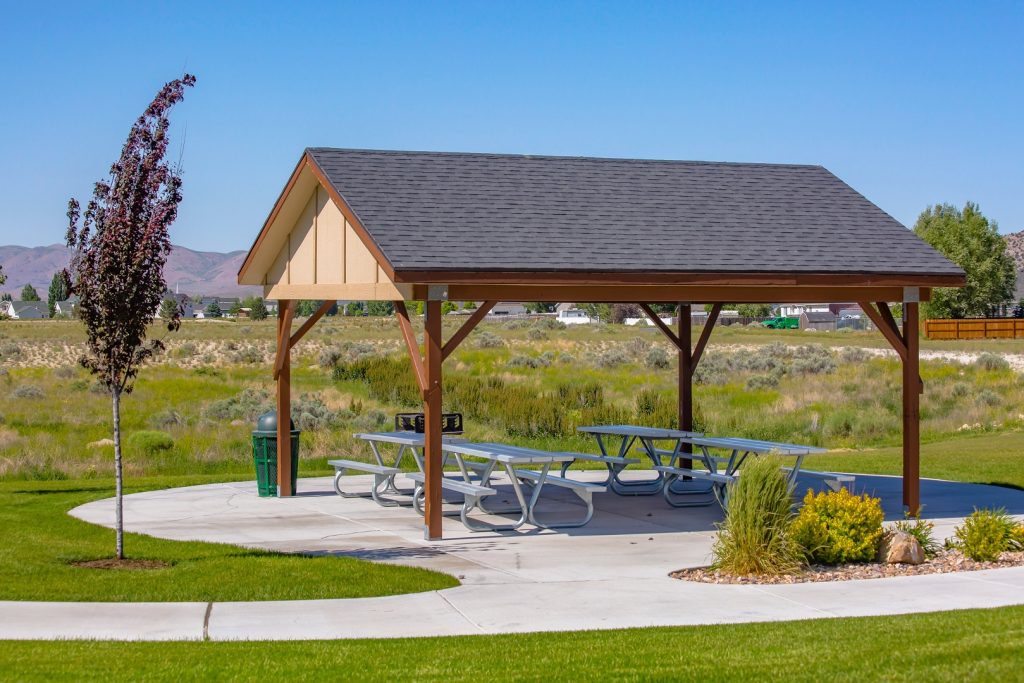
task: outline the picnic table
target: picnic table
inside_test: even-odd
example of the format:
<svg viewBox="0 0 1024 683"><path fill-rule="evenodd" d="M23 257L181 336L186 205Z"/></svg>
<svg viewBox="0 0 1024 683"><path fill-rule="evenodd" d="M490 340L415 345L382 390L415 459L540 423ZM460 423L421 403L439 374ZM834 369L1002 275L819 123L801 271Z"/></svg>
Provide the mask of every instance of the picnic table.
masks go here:
<svg viewBox="0 0 1024 683"><path fill-rule="evenodd" d="M703 436L698 432L633 425L596 425L578 427L578 431L594 435L601 453L600 460L605 460L609 471L607 486L618 495L653 495L662 491L667 475L658 468L664 465L664 457L669 456L671 464L679 457L690 457L682 449L686 439ZM651 461L657 473L654 479L623 481L619 474L629 465L638 461L627 461L626 456L637 441L641 443L643 451ZM709 493L710 489L706 487L699 491L685 490L676 477L670 484L677 485L674 492L680 495L691 495L697 493ZM619 444L615 455L610 456L606 437L619 438ZM665 441L672 442L672 449L659 449L655 443ZM563 476L568 465L564 465Z"/></svg>
<svg viewBox="0 0 1024 683"><path fill-rule="evenodd" d="M353 437L366 441L370 446L375 463L338 459L327 461L335 470L334 487L336 492L343 497L361 497L366 494L344 492L341 488L341 478L349 469L371 473L376 477L373 486L369 492L374 501L383 506L411 505L412 501L403 501L387 498L384 494L411 496L415 491L401 490L395 485L395 478L400 472L406 453L410 453L418 471L424 472L423 454L424 442L424 434L410 431L356 433ZM381 443L399 446L390 463L386 459L380 448ZM444 436L441 443L451 443L464 440L458 437Z"/></svg>
<svg viewBox="0 0 1024 683"><path fill-rule="evenodd" d="M454 457L465 484L472 484L474 476L479 480L479 486L489 487L495 469L501 467L509 477L517 503L515 506L499 509L485 507L482 503L483 496L476 498L468 509L464 506L462 513L462 521L467 528L473 531L498 530L514 530L528 522L538 527L553 528L560 526L578 526L579 524L563 525L547 524L536 519L535 510L537 501L544 486L547 482L552 465L573 459L571 455L493 443L447 442L442 445L442 450ZM475 507L488 514L519 513L519 518L511 524L494 524L469 519L467 515ZM530 479L532 490L529 497L523 492L522 479ZM467 461L467 457L476 458L481 462Z"/></svg>
<svg viewBox="0 0 1024 683"><path fill-rule="evenodd" d="M687 443L697 447L698 451L685 457L700 461L706 470L680 467L677 462L683 455L677 448L672 451L660 450L661 456L670 458L668 465L660 464L654 468L664 474L668 479L662 493L669 504L678 507L710 504L712 500L697 502L679 499L671 484L683 476L710 482L711 490L723 508L727 506L728 485L736 480L739 468L748 457L770 454L795 458L793 464L785 468L790 488L794 487L806 454L827 452L823 448L789 443L734 437L712 437L701 435L692 435L679 437L679 443ZM710 449L726 451L728 455L723 457L711 455ZM840 476L827 474L832 477Z"/></svg>

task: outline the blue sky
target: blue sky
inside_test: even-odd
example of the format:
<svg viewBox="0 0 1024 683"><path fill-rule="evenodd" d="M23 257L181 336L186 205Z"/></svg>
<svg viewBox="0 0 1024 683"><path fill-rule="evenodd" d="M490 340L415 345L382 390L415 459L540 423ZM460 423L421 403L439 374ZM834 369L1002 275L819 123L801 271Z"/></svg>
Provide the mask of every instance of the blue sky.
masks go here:
<svg viewBox="0 0 1024 683"><path fill-rule="evenodd" d="M823 164L907 226L928 203L976 201L1004 232L1024 229L1024 133L1024 3L772 3L424 2L409 3L86 3L45 5L3 2L0 8L0 244L40 245L63 241L67 197L84 199L118 154L128 128L161 85L186 69L198 75L198 85L173 113L175 150L184 141L185 198L171 238L193 249L247 250L304 147L323 146L584 155Z"/></svg>

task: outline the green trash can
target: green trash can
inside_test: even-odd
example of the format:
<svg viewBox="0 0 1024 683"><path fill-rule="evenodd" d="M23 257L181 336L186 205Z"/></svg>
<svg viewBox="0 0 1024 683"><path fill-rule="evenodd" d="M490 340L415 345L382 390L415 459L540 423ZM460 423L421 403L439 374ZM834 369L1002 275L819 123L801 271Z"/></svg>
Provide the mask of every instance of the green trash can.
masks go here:
<svg viewBox="0 0 1024 683"><path fill-rule="evenodd" d="M277 416L276 411L270 411L257 418L257 429L252 432L253 455L259 497L278 496L277 479ZM291 489L295 494L297 477L299 446L299 430L295 429L294 422L291 422Z"/></svg>

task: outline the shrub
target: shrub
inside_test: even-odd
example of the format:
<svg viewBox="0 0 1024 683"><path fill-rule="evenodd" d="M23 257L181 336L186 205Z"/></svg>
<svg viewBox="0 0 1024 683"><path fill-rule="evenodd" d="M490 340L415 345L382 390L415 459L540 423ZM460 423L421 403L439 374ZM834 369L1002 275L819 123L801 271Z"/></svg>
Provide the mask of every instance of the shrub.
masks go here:
<svg viewBox="0 0 1024 683"><path fill-rule="evenodd" d="M319 356L318 362L321 367L326 368L334 368L342 358L343 354L340 349L333 347L323 350Z"/></svg>
<svg viewBox="0 0 1024 683"><path fill-rule="evenodd" d="M498 348L502 347L506 344L503 339L494 333L487 331L482 331L476 335L476 346L481 349L492 348Z"/></svg>
<svg viewBox="0 0 1024 683"><path fill-rule="evenodd" d="M848 363L857 363L867 361L872 355L862 347L850 346L848 347L844 347L840 352L840 361Z"/></svg>
<svg viewBox="0 0 1024 683"><path fill-rule="evenodd" d="M989 371L1000 371L1009 369L1009 362L1002 356L989 352L984 352L975 359L973 365L978 368Z"/></svg>
<svg viewBox="0 0 1024 683"><path fill-rule="evenodd" d="M324 403L320 397L314 394L303 394L298 399L293 401L291 407L291 417L297 429L305 431L313 431L338 426L343 422L343 414L332 410Z"/></svg>
<svg viewBox="0 0 1024 683"><path fill-rule="evenodd" d="M527 333L527 338L531 340L537 341L544 340L548 339L548 334L543 329L539 328L531 328Z"/></svg>
<svg viewBox="0 0 1024 683"><path fill-rule="evenodd" d="M149 419L149 424L155 427L170 427L185 425L185 420L181 414L176 411L171 409L167 409L153 414Z"/></svg>
<svg viewBox="0 0 1024 683"><path fill-rule="evenodd" d="M1001 553L1013 549L1015 542L1014 536L1017 523L1001 508L996 510L988 509L976 509L954 532L954 544L966 557L979 562L988 562L997 561Z"/></svg>
<svg viewBox="0 0 1024 683"><path fill-rule="evenodd" d="M21 347L16 343L12 342L8 342L0 346L0 357L13 357L21 355Z"/></svg>
<svg viewBox="0 0 1024 683"><path fill-rule="evenodd" d="M550 360L546 358L530 356L519 354L509 359L507 366L513 368L525 367L533 369L550 366Z"/></svg>
<svg viewBox="0 0 1024 683"><path fill-rule="evenodd" d="M662 346L653 346L648 350L644 361L646 366L653 369L665 369L670 367L671 363L669 355Z"/></svg>
<svg viewBox="0 0 1024 683"><path fill-rule="evenodd" d="M938 553L942 546L935 537L934 532L934 524L919 517L913 517L908 514L906 519L895 522L893 526L897 530L907 533L915 537L927 558L933 557Z"/></svg>
<svg viewBox="0 0 1024 683"><path fill-rule="evenodd" d="M864 494L857 496L844 489L839 491L815 494L809 490L794 524L794 534L809 562L828 564L869 561L875 558L883 532L882 524L884 516L879 499Z"/></svg>
<svg viewBox="0 0 1024 683"><path fill-rule="evenodd" d="M803 374L830 374L836 371L837 365L831 351L819 345L806 345L798 348L794 353L791 368L794 373Z"/></svg>
<svg viewBox="0 0 1024 683"><path fill-rule="evenodd" d="M18 399L35 399L44 397L44 393L42 389L33 385L19 385L12 390L11 397Z"/></svg>
<svg viewBox="0 0 1024 683"><path fill-rule="evenodd" d="M182 344L175 349L174 354L177 357L184 358L193 357L196 353L196 345L190 342L187 342Z"/></svg>
<svg viewBox="0 0 1024 683"><path fill-rule="evenodd" d="M787 481L780 469L780 464L774 457L757 458L745 465L737 481L729 485L729 504L724 521L717 525L718 529L713 547L714 568L736 575L777 575L793 573L802 566L802 552L792 533L793 524L792 501Z"/></svg>
<svg viewBox="0 0 1024 683"><path fill-rule="evenodd" d="M172 449L174 445L174 441L171 435L165 432L159 431L139 431L133 433L129 436L128 443L129 447L135 450L149 455L153 455L161 451L166 451Z"/></svg>
<svg viewBox="0 0 1024 683"><path fill-rule="evenodd" d="M747 389L752 390L768 389L777 387L779 383L779 378L777 374L773 373L772 374L762 375L755 375L749 378L746 383Z"/></svg>
<svg viewBox="0 0 1024 683"><path fill-rule="evenodd" d="M213 402L207 407L205 414L208 418L227 421L238 419L254 422L258 416L267 411L273 409L273 404L266 391L248 388L229 398Z"/></svg>
<svg viewBox="0 0 1024 683"><path fill-rule="evenodd" d="M640 337L634 337L633 339L626 343L627 351L633 355L638 356L638 357L644 354L650 347L650 342Z"/></svg>
<svg viewBox="0 0 1024 683"><path fill-rule="evenodd" d="M53 370L54 376L61 379L69 379L75 377L77 373L75 368L71 366L61 366Z"/></svg>
<svg viewBox="0 0 1024 683"><path fill-rule="evenodd" d="M998 393L990 389L983 389L977 393L977 401L982 404L990 407L997 406L1002 402L1002 400Z"/></svg>
<svg viewBox="0 0 1024 683"><path fill-rule="evenodd" d="M247 347L244 349L236 352L233 356L234 362L248 364L259 364L263 362L264 358L263 353L258 349L254 347Z"/></svg>
<svg viewBox="0 0 1024 683"><path fill-rule="evenodd" d="M630 362L630 357L622 350L617 348L613 348L604 352L597 356L596 362L599 366L609 368Z"/></svg>

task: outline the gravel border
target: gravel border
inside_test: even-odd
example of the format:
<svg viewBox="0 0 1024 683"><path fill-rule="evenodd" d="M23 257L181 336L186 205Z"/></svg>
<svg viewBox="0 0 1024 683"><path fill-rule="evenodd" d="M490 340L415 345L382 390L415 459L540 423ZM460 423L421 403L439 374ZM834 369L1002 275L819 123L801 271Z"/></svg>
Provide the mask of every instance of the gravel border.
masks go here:
<svg viewBox="0 0 1024 683"><path fill-rule="evenodd" d="M756 575L736 576L706 567L683 569L670 573L669 577L682 580L716 584L789 584L830 581L844 581L933 574L940 574L1024 566L1024 552L1005 552L997 562L978 562L971 560L957 550L945 550L920 565L876 563L854 563L836 566L824 565L811 565L796 574L780 576L764 576Z"/></svg>

